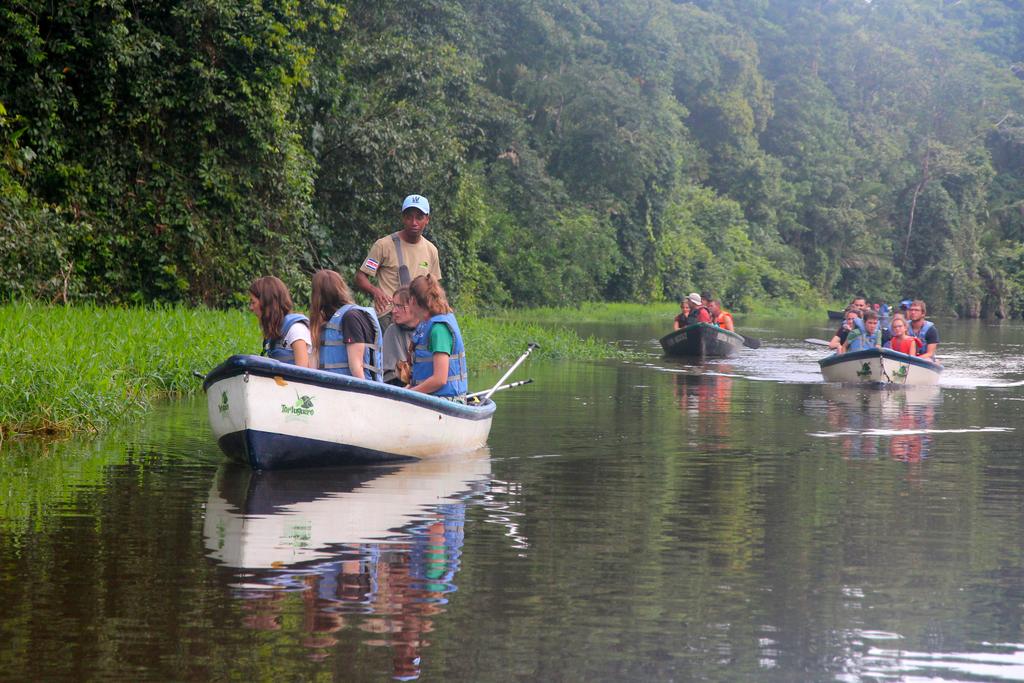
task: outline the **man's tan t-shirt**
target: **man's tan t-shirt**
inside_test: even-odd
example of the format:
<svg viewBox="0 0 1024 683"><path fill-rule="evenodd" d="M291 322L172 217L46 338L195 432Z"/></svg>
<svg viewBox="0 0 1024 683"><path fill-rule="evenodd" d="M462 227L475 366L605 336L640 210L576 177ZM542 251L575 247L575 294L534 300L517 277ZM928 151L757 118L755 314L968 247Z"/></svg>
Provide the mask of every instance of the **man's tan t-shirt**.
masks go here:
<svg viewBox="0 0 1024 683"><path fill-rule="evenodd" d="M392 235L388 235L377 240L372 247L360 270L368 276L377 278L379 287L389 296L393 295L400 285L399 276L399 264ZM410 244L399 238L404 262L408 269L411 279L430 273L437 281L441 279L438 252L435 246L422 236L417 244ZM390 306L383 310L377 309L379 316L390 311Z"/></svg>

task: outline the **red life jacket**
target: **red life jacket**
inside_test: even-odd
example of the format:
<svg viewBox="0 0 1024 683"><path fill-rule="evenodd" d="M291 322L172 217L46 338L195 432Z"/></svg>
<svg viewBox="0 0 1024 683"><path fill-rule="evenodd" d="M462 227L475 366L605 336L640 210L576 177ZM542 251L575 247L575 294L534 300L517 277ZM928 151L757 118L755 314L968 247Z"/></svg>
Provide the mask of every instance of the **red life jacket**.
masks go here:
<svg viewBox="0 0 1024 683"><path fill-rule="evenodd" d="M712 323L711 316L706 307L702 306L697 306L692 309L687 319L687 324L690 325L698 323Z"/></svg>
<svg viewBox="0 0 1024 683"><path fill-rule="evenodd" d="M901 340L894 338L890 340L889 345L892 350L914 356L918 355L918 349L920 343L918 339L912 336L906 336Z"/></svg>

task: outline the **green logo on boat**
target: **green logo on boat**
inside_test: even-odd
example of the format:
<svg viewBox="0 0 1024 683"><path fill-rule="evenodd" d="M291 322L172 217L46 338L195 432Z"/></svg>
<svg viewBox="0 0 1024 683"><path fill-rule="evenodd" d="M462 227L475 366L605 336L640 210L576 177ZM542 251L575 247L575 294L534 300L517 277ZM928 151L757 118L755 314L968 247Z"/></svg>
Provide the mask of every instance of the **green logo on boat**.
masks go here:
<svg viewBox="0 0 1024 683"><path fill-rule="evenodd" d="M221 399L220 403L218 407L221 414L226 413L229 409L229 404L227 396L226 391L222 391Z"/></svg>
<svg viewBox="0 0 1024 683"><path fill-rule="evenodd" d="M905 379L908 373L908 366L902 365L894 372L894 376L899 379Z"/></svg>
<svg viewBox="0 0 1024 683"><path fill-rule="evenodd" d="M295 404L290 406L285 404L281 404L282 413L296 415L303 415L310 416L314 414L313 402L313 398L309 396L297 396Z"/></svg>
<svg viewBox="0 0 1024 683"><path fill-rule="evenodd" d="M288 539L293 547L300 548L306 548L311 546L310 542L312 538L311 523L307 521L294 524L286 528L283 538Z"/></svg>
<svg viewBox="0 0 1024 683"><path fill-rule="evenodd" d="M866 362L862 364L861 369L857 371L856 375L860 378L871 377L872 373L869 363Z"/></svg>

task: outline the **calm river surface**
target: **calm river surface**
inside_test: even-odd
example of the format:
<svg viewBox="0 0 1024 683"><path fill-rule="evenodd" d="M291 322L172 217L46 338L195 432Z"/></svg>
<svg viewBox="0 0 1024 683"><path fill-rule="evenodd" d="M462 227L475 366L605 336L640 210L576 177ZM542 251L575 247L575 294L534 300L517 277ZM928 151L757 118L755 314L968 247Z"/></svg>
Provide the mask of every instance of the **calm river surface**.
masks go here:
<svg viewBox="0 0 1024 683"><path fill-rule="evenodd" d="M823 351L800 340L832 335L824 321L741 320L743 333L763 339L762 349L696 366L661 358L655 327L606 326L581 329L648 354L643 361L591 363L529 361L517 377L534 377L536 383L500 394L488 451L435 462L369 469L256 474L226 464L208 431L204 398L166 405L144 420L95 439L47 443L8 440L0 448L0 680L677 681L1024 681L1024 386L1006 386L1024 379L1024 324L939 321L946 372L939 389L861 390L822 384L816 361ZM493 370L472 385L481 387L501 373Z"/></svg>

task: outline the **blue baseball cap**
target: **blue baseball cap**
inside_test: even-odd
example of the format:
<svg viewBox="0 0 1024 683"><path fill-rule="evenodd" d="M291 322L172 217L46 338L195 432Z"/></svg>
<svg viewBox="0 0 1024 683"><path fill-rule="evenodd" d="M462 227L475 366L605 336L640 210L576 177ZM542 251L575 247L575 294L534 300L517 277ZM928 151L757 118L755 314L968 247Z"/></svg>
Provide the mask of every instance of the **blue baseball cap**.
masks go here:
<svg viewBox="0 0 1024 683"><path fill-rule="evenodd" d="M424 197L413 193L405 198L402 205L402 212L403 212L410 208L416 208L420 210L426 215L430 215L430 206L428 200Z"/></svg>

